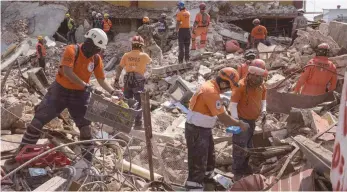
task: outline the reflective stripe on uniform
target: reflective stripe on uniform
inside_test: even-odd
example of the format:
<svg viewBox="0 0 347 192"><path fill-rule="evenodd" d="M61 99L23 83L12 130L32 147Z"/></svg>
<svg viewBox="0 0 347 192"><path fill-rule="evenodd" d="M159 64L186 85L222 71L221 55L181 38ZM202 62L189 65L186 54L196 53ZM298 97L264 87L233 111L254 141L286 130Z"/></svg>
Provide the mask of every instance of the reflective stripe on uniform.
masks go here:
<svg viewBox="0 0 347 192"><path fill-rule="evenodd" d="M213 128L215 125L217 121L217 117L215 116L212 117L207 115L201 114L201 113L189 110L188 114L187 115L187 123L189 123L199 127L208 128Z"/></svg>

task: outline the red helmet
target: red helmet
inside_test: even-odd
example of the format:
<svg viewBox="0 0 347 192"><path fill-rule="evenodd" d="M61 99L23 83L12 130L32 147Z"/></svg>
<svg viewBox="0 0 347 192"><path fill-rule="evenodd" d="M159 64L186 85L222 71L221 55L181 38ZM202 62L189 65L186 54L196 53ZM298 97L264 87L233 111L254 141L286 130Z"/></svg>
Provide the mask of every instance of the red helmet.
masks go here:
<svg viewBox="0 0 347 192"><path fill-rule="evenodd" d="M201 3L199 6L200 10L205 10L206 8L206 4L205 3Z"/></svg>
<svg viewBox="0 0 347 192"><path fill-rule="evenodd" d="M256 59L252 61L248 69L248 71L250 74L254 74L260 76L266 76L268 75L268 71L266 69L266 65L264 61L260 59Z"/></svg>
<svg viewBox="0 0 347 192"><path fill-rule="evenodd" d="M326 43L323 43L319 44L317 48L319 49L328 50L330 49L330 46Z"/></svg>
<svg viewBox="0 0 347 192"><path fill-rule="evenodd" d="M132 44L137 44L144 45L144 39L140 36L134 36L132 39Z"/></svg>

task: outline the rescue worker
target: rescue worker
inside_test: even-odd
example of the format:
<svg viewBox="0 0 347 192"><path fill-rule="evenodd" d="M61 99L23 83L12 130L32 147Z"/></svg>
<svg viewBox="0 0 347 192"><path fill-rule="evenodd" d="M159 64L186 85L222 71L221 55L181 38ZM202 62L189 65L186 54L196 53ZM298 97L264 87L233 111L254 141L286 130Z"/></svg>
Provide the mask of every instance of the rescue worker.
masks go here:
<svg viewBox="0 0 347 192"><path fill-rule="evenodd" d="M45 64L46 51L46 47L44 45L44 41L42 36L38 36L38 42L36 46L36 53L39 66L44 70L45 73L46 62Z"/></svg>
<svg viewBox="0 0 347 192"><path fill-rule="evenodd" d="M112 22L109 18L109 14L107 13L105 13L104 16L104 20L102 22L103 29L104 31L107 35L110 40L111 38L110 39L111 35Z"/></svg>
<svg viewBox="0 0 347 192"><path fill-rule="evenodd" d="M177 21L176 28L176 32L178 33L179 49L178 61L179 63L183 63L183 59L184 60L189 63L190 56L190 52L189 54L190 48L191 35L190 30L190 13L185 7L185 6L184 2L179 2L177 5L180 12L177 13L176 18L176 23Z"/></svg>
<svg viewBox="0 0 347 192"><path fill-rule="evenodd" d="M146 53L152 58L154 57L158 59L159 65L161 65L163 56L161 48L157 45L153 37L153 32L155 31L155 27L156 27L160 24L158 23L150 25L150 20L148 17L144 17L143 20L143 25L138 28L138 35L140 35L144 40L144 44L143 48L145 53Z"/></svg>
<svg viewBox="0 0 347 192"><path fill-rule="evenodd" d="M255 127L255 122L259 117L263 120L266 114L266 89L264 83L264 79L267 75L267 72L265 68L265 62L260 59L253 60L248 68L248 72L247 76L239 81L239 87L233 89L231 99L230 107L231 107L230 111L233 118L242 120L250 125L250 128L245 131L238 134L233 134L232 138L233 148L232 159L233 157L232 171L234 175L234 181L236 181L243 177L253 173L251 167L248 165L249 159L248 155L241 148L253 148L252 139Z"/></svg>
<svg viewBox="0 0 347 192"><path fill-rule="evenodd" d="M95 20L93 22L93 27L96 28L103 29L102 19L103 20L101 13L97 13Z"/></svg>
<svg viewBox="0 0 347 192"><path fill-rule="evenodd" d="M90 78L93 72L100 86L112 95L120 96L121 92L114 90L105 80L105 75L103 69L103 62L98 54L101 49L105 49L108 41L107 36L103 30L94 28L88 31L85 35L86 40L82 44L72 45L68 45L65 49L55 82L52 83L48 89L48 91L36 109L34 117L30 124L28 126L22 139L22 143L32 144L36 144L40 137L42 128L53 119L59 115L63 110L67 108L70 114L80 131L80 140L88 140L92 139L92 134L90 126L91 122L84 118L91 93L93 89L91 84L89 84ZM82 144L82 154L87 161L92 161L93 146L89 143Z"/></svg>
<svg viewBox="0 0 347 192"><path fill-rule="evenodd" d="M308 62L308 63L295 86L294 91L296 93L300 93L304 95L309 95L313 96L325 94L327 91L331 91L335 90L337 82L337 76L336 67L328 58L329 45L325 43L321 43L323 44L318 45L316 52L316 56Z"/></svg>
<svg viewBox="0 0 347 192"><path fill-rule="evenodd" d="M146 71L146 66L151 63L151 59L147 54L142 52L142 48L145 44L144 39L140 36L134 36L132 39L132 51L124 54L119 64L116 69L116 75L114 85L115 83L115 87L119 87L119 78L124 67L127 73L124 77L124 97L128 99L134 98L138 103L138 109L142 108L141 107L141 101L140 92L144 91L145 79L144 75ZM135 125L134 129L142 129L142 113L135 118Z"/></svg>
<svg viewBox="0 0 347 192"><path fill-rule="evenodd" d="M212 183L214 174L215 162L214 145L212 131L216 123L217 119L222 122L226 126L240 126L242 131L246 131L249 125L242 121L236 120L227 114L221 100L220 94L238 86L238 81L239 79L237 71L232 68L228 67L220 70L217 77L204 83L192 97L189 104L189 111L187 115L187 119L185 125L185 135L188 151L188 166L189 172L185 187L189 190L203 190L207 183Z"/></svg>
<svg viewBox="0 0 347 192"><path fill-rule="evenodd" d="M246 77L248 73L248 68L251 63L255 58L256 60L257 55L257 51L253 49L250 49L246 50L244 54L244 58L246 59L246 63L242 64L237 66L237 69L240 79L242 79Z"/></svg>
<svg viewBox="0 0 347 192"><path fill-rule="evenodd" d="M68 44L75 44L76 42L75 34L76 30L76 28L74 20L71 18L69 13L66 14L66 15L68 30L67 36Z"/></svg>
<svg viewBox="0 0 347 192"><path fill-rule="evenodd" d="M97 18L97 12L96 11L92 11L91 22L92 28L96 28L94 25L94 23Z"/></svg>
<svg viewBox="0 0 347 192"><path fill-rule="evenodd" d="M158 35L160 39L160 46L163 51L167 43L169 29L168 26L166 19L167 15L164 13L163 12L160 16L158 27Z"/></svg>
<svg viewBox="0 0 347 192"><path fill-rule="evenodd" d="M305 29L307 25L308 21L304 15L305 11L302 9L300 9L296 12L298 12L298 16L295 18L293 23L291 35L292 39L291 45L293 45L294 42L297 37L298 37L297 32L298 29Z"/></svg>
<svg viewBox="0 0 347 192"><path fill-rule="evenodd" d="M204 3L199 4L200 12L196 15L194 25L193 23L192 42L192 50L196 50L196 39L199 35L200 37L200 47L198 48L205 48L206 45L208 28L210 23L210 16L209 14L205 12L206 8L206 4Z"/></svg>
<svg viewBox="0 0 347 192"><path fill-rule="evenodd" d="M251 40L252 48L257 48L257 47L260 42L264 44L269 44L266 42L267 34L268 33L266 27L262 25L260 25L260 20L258 19L254 19L253 22L253 24L256 26L252 29L251 34Z"/></svg>

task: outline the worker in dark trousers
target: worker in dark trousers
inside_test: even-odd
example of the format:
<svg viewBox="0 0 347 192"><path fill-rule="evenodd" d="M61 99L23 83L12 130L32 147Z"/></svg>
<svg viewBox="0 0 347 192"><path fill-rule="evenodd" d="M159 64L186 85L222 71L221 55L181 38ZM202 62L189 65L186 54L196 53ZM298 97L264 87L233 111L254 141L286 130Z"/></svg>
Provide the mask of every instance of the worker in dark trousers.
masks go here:
<svg viewBox="0 0 347 192"><path fill-rule="evenodd" d="M46 62L45 64L46 50L46 49L44 45L44 41L42 36L38 36L38 42L36 46L36 53L39 66L44 70L45 73Z"/></svg>
<svg viewBox="0 0 347 192"><path fill-rule="evenodd" d="M190 49L191 36L190 25L190 13L185 7L185 6L184 2L179 2L177 5L180 12L177 13L176 18L176 23L177 21L176 28L176 32L178 33L179 49L178 62L182 64L184 59L187 62L189 62L190 57L189 53Z"/></svg>
<svg viewBox="0 0 347 192"><path fill-rule="evenodd" d="M146 71L146 66L151 63L152 59L147 54L142 51L142 48L145 44L144 39L140 36L134 36L132 39L132 51L124 54L119 64L116 69L116 75L114 84L116 88L119 88L119 78L124 67L126 74L124 77L124 97L127 99L135 99L138 103L137 109L141 109L141 99L140 94L144 89L145 83L145 79L144 75ZM135 125L134 129L142 129L142 114L140 113L135 119Z"/></svg>
<svg viewBox="0 0 347 192"><path fill-rule="evenodd" d="M67 108L76 125L80 131L80 140L92 140L92 131L90 126L91 122L84 118L93 88L89 83L91 75L94 74L100 86L112 95L120 96L121 92L115 90L105 81L105 77L102 60L98 54L101 49L105 49L108 41L106 33L103 30L94 28L88 31L85 36L85 42L79 45L68 45L65 49L58 72L56 76L56 80L52 83L48 89L48 91L36 109L34 117L28 126L21 142L24 143L19 147L19 151L25 144L36 144L40 137L42 128L53 119L59 116L62 111ZM82 156L91 163L93 155L94 148L92 143L85 143L81 145L82 149Z"/></svg>

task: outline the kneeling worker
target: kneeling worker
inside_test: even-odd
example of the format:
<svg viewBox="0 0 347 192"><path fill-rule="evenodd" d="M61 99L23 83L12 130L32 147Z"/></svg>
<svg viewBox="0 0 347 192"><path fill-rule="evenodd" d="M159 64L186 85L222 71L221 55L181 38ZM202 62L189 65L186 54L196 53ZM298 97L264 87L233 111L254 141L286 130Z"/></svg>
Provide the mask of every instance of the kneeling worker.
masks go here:
<svg viewBox="0 0 347 192"><path fill-rule="evenodd" d="M212 180L214 174L215 162L214 145L212 133L212 128L215 126L217 119L222 122L226 126L240 126L242 131L246 131L249 125L242 121L236 120L227 114L222 103L220 96L220 94L238 86L239 77L238 73L235 69L228 67L220 70L218 75L215 79L205 82L193 96L190 101L185 128L185 135L188 151L188 165L189 171L188 178L186 182L186 188L190 190L203 190L204 184Z"/></svg>
<svg viewBox="0 0 347 192"><path fill-rule="evenodd" d="M124 98L129 99L133 98L138 102L138 106L137 110L141 108L141 100L140 93L144 91L145 79L144 75L146 71L146 66L151 63L152 59L146 53L142 52L142 48L144 45L144 39L140 36L134 36L132 39L132 51L125 53L116 69L115 87L119 87L119 78L124 67L127 73L124 77ZM142 129L142 114L139 114L135 120L135 129Z"/></svg>

